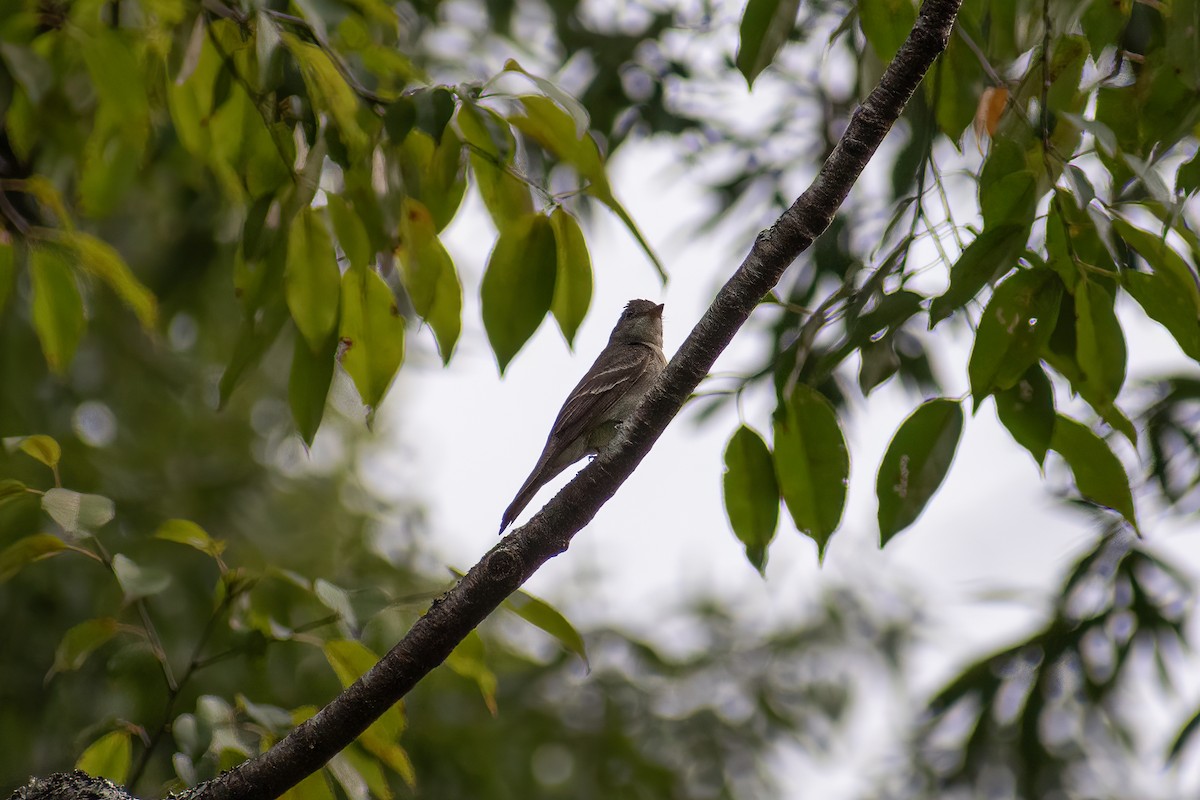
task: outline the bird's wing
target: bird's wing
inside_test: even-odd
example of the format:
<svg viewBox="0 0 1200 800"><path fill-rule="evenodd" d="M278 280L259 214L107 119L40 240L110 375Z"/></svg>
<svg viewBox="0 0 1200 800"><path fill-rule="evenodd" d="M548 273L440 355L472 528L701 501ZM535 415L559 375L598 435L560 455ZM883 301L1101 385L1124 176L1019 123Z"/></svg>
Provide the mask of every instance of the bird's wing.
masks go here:
<svg viewBox="0 0 1200 800"><path fill-rule="evenodd" d="M571 393L555 421L551 435L565 442L572 441L585 432L587 426L596 424L642 378L654 362L653 350L646 346L634 344L609 347L602 352L584 377Z"/></svg>

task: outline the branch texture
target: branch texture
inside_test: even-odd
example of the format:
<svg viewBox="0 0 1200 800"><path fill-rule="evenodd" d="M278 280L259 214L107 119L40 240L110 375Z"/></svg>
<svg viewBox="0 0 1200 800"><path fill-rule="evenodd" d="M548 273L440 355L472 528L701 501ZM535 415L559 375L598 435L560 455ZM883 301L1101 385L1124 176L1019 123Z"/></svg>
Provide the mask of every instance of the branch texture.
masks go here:
<svg viewBox="0 0 1200 800"><path fill-rule="evenodd" d="M587 524L639 464L761 300L777 284L787 267L827 228L844 199L937 56L946 46L961 0L926 0L912 32L876 87L852 117L843 136L813 183L769 229L759 234L755 244L635 412L618 443L586 467L528 523L505 537L451 590L434 602L405 637L364 676L268 751L196 789L192 797L207 800L271 800L312 773L349 744L450 654L454 647L545 562L566 550L573 536Z"/></svg>

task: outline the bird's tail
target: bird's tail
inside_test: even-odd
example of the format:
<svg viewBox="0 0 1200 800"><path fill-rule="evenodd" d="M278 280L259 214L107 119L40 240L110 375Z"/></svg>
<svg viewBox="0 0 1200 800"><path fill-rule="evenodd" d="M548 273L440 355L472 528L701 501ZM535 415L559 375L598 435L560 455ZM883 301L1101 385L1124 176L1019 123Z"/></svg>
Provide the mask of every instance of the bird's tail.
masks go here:
<svg viewBox="0 0 1200 800"><path fill-rule="evenodd" d="M544 453L540 460L519 490L515 497L503 514L499 533L503 533L506 529L526 507L543 485L559 474L564 467L560 466L556 468L548 463Z"/></svg>

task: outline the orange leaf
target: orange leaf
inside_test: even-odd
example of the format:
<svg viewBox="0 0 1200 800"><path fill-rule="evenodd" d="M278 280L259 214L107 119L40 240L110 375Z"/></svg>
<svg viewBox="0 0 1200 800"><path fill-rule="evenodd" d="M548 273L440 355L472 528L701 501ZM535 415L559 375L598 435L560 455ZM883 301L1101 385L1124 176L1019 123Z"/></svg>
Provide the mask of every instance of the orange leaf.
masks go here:
<svg viewBox="0 0 1200 800"><path fill-rule="evenodd" d="M1008 89L1004 87L989 87L981 95L976 112L973 125L974 131L982 149L982 141L985 135L989 137L994 135L1007 104L1009 93Z"/></svg>

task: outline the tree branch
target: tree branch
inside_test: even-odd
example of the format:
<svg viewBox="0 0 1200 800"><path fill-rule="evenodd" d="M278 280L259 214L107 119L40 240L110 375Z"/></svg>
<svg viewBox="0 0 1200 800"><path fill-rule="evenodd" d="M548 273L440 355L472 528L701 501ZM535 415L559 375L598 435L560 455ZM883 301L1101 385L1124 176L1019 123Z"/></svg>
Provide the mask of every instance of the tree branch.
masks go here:
<svg viewBox="0 0 1200 800"><path fill-rule="evenodd" d="M854 113L843 136L812 184L768 230L760 233L751 250L634 413L619 442L586 467L527 524L505 537L451 590L436 600L405 637L365 675L268 751L196 789L192 797L207 800L271 800L313 772L348 745L449 655L455 646L546 561L566 550L573 536L589 522L639 464L764 296L774 287L790 264L825 230L875 150L896 120L931 64L946 46L961 0L925 0L913 31L870 95Z"/></svg>

